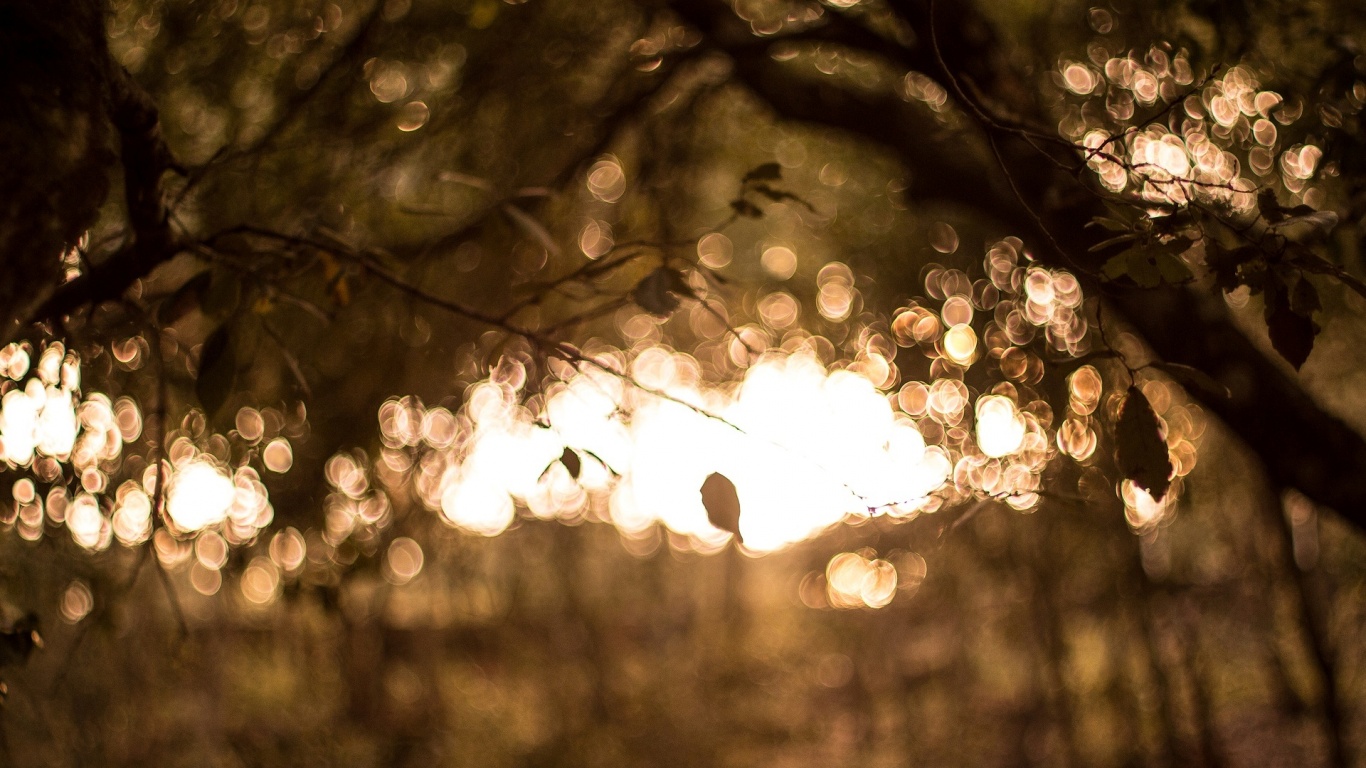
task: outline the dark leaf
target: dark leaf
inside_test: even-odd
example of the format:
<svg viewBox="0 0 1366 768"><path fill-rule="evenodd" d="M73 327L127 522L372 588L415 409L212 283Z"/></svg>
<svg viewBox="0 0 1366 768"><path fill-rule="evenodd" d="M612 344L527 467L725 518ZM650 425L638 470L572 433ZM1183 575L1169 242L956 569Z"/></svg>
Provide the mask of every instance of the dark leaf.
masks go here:
<svg viewBox="0 0 1366 768"><path fill-rule="evenodd" d="M1099 216L1092 219L1086 226L1098 226L1110 232L1127 232L1131 231L1131 226L1124 221L1113 218Z"/></svg>
<svg viewBox="0 0 1366 768"><path fill-rule="evenodd" d="M1133 229L1136 224L1140 221L1148 218L1147 213L1143 210L1135 206L1125 205L1121 205L1111 202L1104 202L1105 207L1109 212L1113 220L1126 223L1128 229Z"/></svg>
<svg viewBox="0 0 1366 768"><path fill-rule="evenodd" d="M1321 309L1320 297L1316 288L1307 277L1301 276L1295 284L1290 293L1289 302L1292 311L1307 318L1312 316L1312 313Z"/></svg>
<svg viewBox="0 0 1366 768"><path fill-rule="evenodd" d="M1102 275L1111 281L1116 280L1126 275L1128 270L1128 252L1125 252L1108 259L1102 267Z"/></svg>
<svg viewBox="0 0 1366 768"><path fill-rule="evenodd" d="M1168 490L1173 469L1165 440L1157 417L1145 395L1135 386L1130 386L1122 405L1115 425L1116 463L1123 476L1148 492L1155 501L1160 501Z"/></svg>
<svg viewBox="0 0 1366 768"><path fill-rule="evenodd" d="M1310 213L1286 218L1273 226L1274 231L1293 243L1311 243L1321 241L1337 226L1339 219L1336 213L1329 211L1311 211Z"/></svg>
<svg viewBox="0 0 1366 768"><path fill-rule="evenodd" d="M815 209L813 205L803 198L791 192L776 189L766 184L758 184L754 186L754 191L775 202L792 201L797 203L814 213Z"/></svg>
<svg viewBox="0 0 1366 768"><path fill-rule="evenodd" d="M709 522L715 527L735 535L737 541L744 543L739 527L741 510L737 490L731 480L722 474L714 472L707 477L700 488L702 502L707 512Z"/></svg>
<svg viewBox="0 0 1366 768"><path fill-rule="evenodd" d="M750 170L742 179L742 183L748 183L758 181L775 181L781 179L781 166L775 162L768 162L760 165Z"/></svg>
<svg viewBox="0 0 1366 768"><path fill-rule="evenodd" d="M1317 327L1310 318L1292 310L1287 290L1276 280L1268 281L1265 315L1270 339L1277 352L1298 371L1312 350Z"/></svg>
<svg viewBox="0 0 1366 768"><path fill-rule="evenodd" d="M1209 375L1193 367L1181 364L1168 362L1155 362L1151 364L1168 375L1188 392L1207 402L1214 400L1223 400L1231 397L1231 393L1228 388Z"/></svg>
<svg viewBox="0 0 1366 768"><path fill-rule="evenodd" d="M581 459L575 451L566 446L559 460L567 470L571 477L576 480L579 478L582 467Z"/></svg>
<svg viewBox="0 0 1366 768"><path fill-rule="evenodd" d="M645 310L657 316L667 317L673 314L681 304L680 295L690 295L691 291L681 273L668 267L660 267L644 277L632 291L632 299Z"/></svg>
<svg viewBox="0 0 1366 768"><path fill-rule="evenodd" d="M1229 251L1211 239L1205 253L1205 264L1214 273L1216 286L1225 291L1232 291L1240 285L1247 284L1255 290L1260 289L1259 271L1246 269L1244 265L1249 265L1262 258L1261 251L1251 246L1243 246ZM1253 285L1252 277L1256 277L1257 284Z"/></svg>
<svg viewBox="0 0 1366 768"><path fill-rule="evenodd" d="M1169 284L1179 284L1192 280L1193 276L1186 264L1179 258L1169 253L1159 253L1156 257L1156 265L1162 281Z"/></svg>
<svg viewBox="0 0 1366 768"><path fill-rule="evenodd" d="M1268 188L1262 190L1257 196L1257 204L1259 212L1263 218L1272 223L1278 222L1285 218L1285 213L1277 201L1274 191Z"/></svg>
<svg viewBox="0 0 1366 768"><path fill-rule="evenodd" d="M204 343L200 357L196 382L196 393L206 415L211 419L222 407L232 392L235 384L237 365L230 332L230 324L226 323L217 328Z"/></svg>
<svg viewBox="0 0 1366 768"><path fill-rule="evenodd" d="M1136 236L1133 233L1126 233L1115 236L1102 241L1091 246L1087 251L1093 253L1114 245L1134 240Z"/></svg>
<svg viewBox="0 0 1366 768"><path fill-rule="evenodd" d="M190 278L160 304L157 311L157 320L160 325L165 326L173 324L195 309L202 306L212 278L212 270L205 269Z"/></svg>
<svg viewBox="0 0 1366 768"><path fill-rule="evenodd" d="M1162 281L1162 274L1152 254L1145 253L1137 249L1127 250L1125 274L1137 285L1144 288L1154 288L1160 285Z"/></svg>
<svg viewBox="0 0 1366 768"><path fill-rule="evenodd" d="M751 218L762 218L762 212L755 204L743 199L737 199L730 202L731 208L740 216Z"/></svg>
<svg viewBox="0 0 1366 768"><path fill-rule="evenodd" d="M1178 256L1191 248L1195 242L1192 238L1184 236L1175 236L1159 245L1157 251L1171 255Z"/></svg>
<svg viewBox="0 0 1366 768"><path fill-rule="evenodd" d="M1167 234L1174 234L1178 231L1187 227L1194 221L1190 209L1181 209L1165 215L1155 217L1149 220L1155 231Z"/></svg>
<svg viewBox="0 0 1366 768"><path fill-rule="evenodd" d="M223 319L235 312L241 300L242 287L240 277L233 271L222 268L211 269L212 275L203 298L202 308L205 315L214 319Z"/></svg>

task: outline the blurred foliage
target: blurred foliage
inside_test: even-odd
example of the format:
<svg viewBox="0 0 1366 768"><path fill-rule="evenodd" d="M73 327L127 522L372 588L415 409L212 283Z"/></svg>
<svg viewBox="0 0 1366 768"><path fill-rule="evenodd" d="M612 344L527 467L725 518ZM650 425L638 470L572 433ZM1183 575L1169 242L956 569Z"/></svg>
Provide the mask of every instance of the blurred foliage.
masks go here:
<svg viewBox="0 0 1366 768"><path fill-rule="evenodd" d="M950 269L985 286L982 255L1014 234L985 202L1002 150L978 134L958 88L1005 114L1035 106L1048 134L1081 144L1092 130L1139 131L1132 88L1106 87L1112 59L1173 72L1140 115L1178 104L1233 68L1296 115L1263 143L1248 111L1214 142L1243 170L1261 145L1297 153L1262 173L1270 200L1214 177L1226 199L1180 198L1123 166L1106 188L1107 157L1068 149L1093 187L1125 204L1092 222L1114 241L1079 257L1074 271L1115 292L1199 282L1261 343L1301 368L1304 388L1363 429L1360 224L1366 211L1362 11L1351 3L982 3L982 15L940 2L945 58L990 39L993 50L951 83L932 64L884 58L880 45L910 46L931 3L897 2L367 0L111 0L105 14L109 52L151 98L175 165L159 178L176 253L130 283L126 295L48 321L5 354L6 394L32 380L100 416L127 446L86 466L11 460L11 525L0 533L0 675L6 683L0 758L12 765L1097 765L1355 765L1366 756L1366 568L1361 531L1264 477L1263 461L1193 402L1234 396L1223 379L1151 356L1141 339L1091 301L1067 339L1039 321L1015 347L981 333L959 366L939 340ZM799 349L873 380L879 396L911 414L904 383L945 379L1015 399L1046 431L1043 495L1019 504L961 479L919 515L862 514L772 554L672 530L653 517L640 531L610 524L604 493L580 491L572 514L542 515L523 504L500 536L473 535L406 478L440 462L433 437L396 442L384 419L417 402L465 427L477 382L514 380L529 415L582 356L621 362L661 344L691 356L700 379L730 393L763 348ZM926 122L925 143L978 163L981 178L942 179L817 120L795 121L736 80L754 52L825 88L817 113L844 94L893 96ZM134 204L114 194L92 226L88 194L104 195L102 138L53 136L82 151L17 175L79 176L91 189L65 203L86 238L42 228L44 252L73 246L62 265L74 277L128 249ZM159 467L199 460L223 465L272 512L257 525L194 538ZM539 479L575 487L618 475L609 456L557 445ZM53 513L56 488L102 494L91 545ZM893 578L885 600L854 600L835 587L837 563ZM82 385L27 370L48 348L80 356ZM15 63L21 89L0 96L73 133ZM706 507L736 537L745 524L732 482ZM973 442L965 420L933 424L920 403L927 443ZM1002 348L1024 349L1038 337L1020 375L998 372ZM935 319L929 341L895 322L906 312ZM1157 117L1153 145L1180 134L1179 115ZM742 31L698 28L713 4ZM151 511L126 540L115 509ZM1242 214L1263 221L1255 242L1237 241ZM977 328L998 316L978 305Z"/></svg>

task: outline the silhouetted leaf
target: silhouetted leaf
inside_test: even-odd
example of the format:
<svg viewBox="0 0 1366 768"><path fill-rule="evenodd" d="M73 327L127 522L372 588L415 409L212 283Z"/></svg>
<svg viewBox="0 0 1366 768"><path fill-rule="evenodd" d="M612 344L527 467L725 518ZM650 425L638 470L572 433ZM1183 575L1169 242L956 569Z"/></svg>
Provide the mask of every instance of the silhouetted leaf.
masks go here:
<svg viewBox="0 0 1366 768"><path fill-rule="evenodd" d="M806 200L794 193L774 188L766 184L758 184L753 187L754 192L758 193L772 201L776 202L793 201L805 207L808 211L815 212L814 206Z"/></svg>
<svg viewBox="0 0 1366 768"><path fill-rule="evenodd" d="M1298 371L1312 350L1318 328L1310 318L1292 310L1287 290L1277 279L1267 282L1265 317L1271 342L1276 351Z"/></svg>
<svg viewBox="0 0 1366 768"><path fill-rule="evenodd" d="M1111 232L1127 232L1131 231L1131 226L1124 221L1109 217L1097 216L1085 225L1086 227L1097 226ZM1092 250L1096 250L1093 246Z"/></svg>
<svg viewBox="0 0 1366 768"><path fill-rule="evenodd" d="M1162 281L1169 284L1179 284L1192 280L1193 276L1186 264L1178 257L1169 253L1158 253L1155 258L1156 266Z"/></svg>
<svg viewBox="0 0 1366 768"><path fill-rule="evenodd" d="M201 307L212 277L212 270L206 269L191 277L173 293L161 302L157 310L157 320L160 325L167 326L175 323L192 311Z"/></svg>
<svg viewBox="0 0 1366 768"><path fill-rule="evenodd" d="M1301 276L1296 282L1290 293L1289 300L1290 307L1292 311L1307 318L1312 316L1312 313L1321 309L1320 297L1316 288L1307 277Z"/></svg>
<svg viewBox="0 0 1366 768"><path fill-rule="evenodd" d="M222 407L232 392L235 384L237 366L230 331L230 324L226 323L217 328L204 343L200 357L196 382L196 394L205 413L211 419Z"/></svg>
<svg viewBox="0 0 1366 768"><path fill-rule="evenodd" d="M1206 401L1231 398L1231 391L1212 377L1196 368L1182 364L1160 361L1151 364L1169 376L1189 392Z"/></svg>
<svg viewBox="0 0 1366 768"><path fill-rule="evenodd" d="M657 316L667 317L677 310L681 303L680 296L691 295L691 290L680 272L667 267L660 267L644 277L632 291L632 299L645 310Z"/></svg>
<svg viewBox="0 0 1366 768"><path fill-rule="evenodd" d="M582 463L578 454L570 448L566 447L563 452L559 460L561 464L565 467L571 477L576 480L579 478L582 467Z"/></svg>
<svg viewBox="0 0 1366 768"><path fill-rule="evenodd" d="M735 535L737 541L744 543L739 526L741 510L737 491L732 481L721 473L715 472L707 476L700 489L702 502L707 512L709 522L715 527Z"/></svg>
<svg viewBox="0 0 1366 768"><path fill-rule="evenodd" d="M747 184L751 182L760 181L775 181L781 179L781 166L775 162L768 162L760 165L752 169L743 177L742 182Z"/></svg>
<svg viewBox="0 0 1366 768"><path fill-rule="evenodd" d="M1214 273L1216 286L1227 292L1245 284L1255 291L1261 290L1260 278L1263 270L1253 270L1246 268L1251 264L1260 262L1263 257L1260 251L1254 247L1245 245L1230 251L1211 239L1205 254L1205 265Z"/></svg>
<svg viewBox="0 0 1366 768"><path fill-rule="evenodd" d="M1159 421L1148 400L1139 388L1131 385L1122 404L1115 426L1116 463L1123 476L1148 492L1155 501L1160 501L1168 490L1173 469L1165 440L1161 432Z"/></svg>
<svg viewBox="0 0 1366 768"><path fill-rule="evenodd" d="M1091 246L1087 251L1093 253L1118 244L1131 241L1137 238L1134 234L1128 232L1106 239Z"/></svg>
<svg viewBox="0 0 1366 768"><path fill-rule="evenodd" d="M1257 204L1258 210L1262 217L1272 224L1280 221L1285 218L1285 213L1277 201L1274 191L1268 187L1257 194Z"/></svg>
<svg viewBox="0 0 1366 768"><path fill-rule="evenodd" d="M1136 248L1125 252L1125 265L1124 274L1138 286L1146 288L1154 288L1160 285L1162 281L1162 276L1154 258L1150 255Z"/></svg>
<svg viewBox="0 0 1366 768"><path fill-rule="evenodd" d="M738 199L731 201L730 206L738 215L749 218L762 218L762 212L755 204L743 199Z"/></svg>
<svg viewBox="0 0 1366 768"><path fill-rule="evenodd" d="M202 299L202 308L205 315L214 319L224 319L235 312L241 300L242 287L240 278L236 272L223 268L216 268L211 271L211 278Z"/></svg>
<svg viewBox="0 0 1366 768"><path fill-rule="evenodd" d="M1330 211L1313 211L1311 208L1309 213L1286 218L1272 226L1273 230L1290 241L1298 243L1312 243L1323 239L1335 228L1339 221L1337 214Z"/></svg>
<svg viewBox="0 0 1366 768"><path fill-rule="evenodd" d="M1128 270L1128 252L1126 251L1107 260L1102 267L1102 275L1110 280L1117 280L1125 276Z"/></svg>

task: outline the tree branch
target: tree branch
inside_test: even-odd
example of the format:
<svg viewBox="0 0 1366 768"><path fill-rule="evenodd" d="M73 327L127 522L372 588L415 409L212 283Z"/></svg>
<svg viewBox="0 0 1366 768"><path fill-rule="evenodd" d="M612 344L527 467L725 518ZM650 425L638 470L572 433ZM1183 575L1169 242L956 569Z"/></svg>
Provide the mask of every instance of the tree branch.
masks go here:
<svg viewBox="0 0 1366 768"><path fill-rule="evenodd" d="M1035 256L1043 263L1074 270L1065 254L1084 254L1096 239L1084 226L1104 210L1100 201L1078 189L1076 180L1059 171L1053 160L1006 131L993 134L1000 144L1002 172L983 148L990 126L978 126L975 131L950 132L936 124L927 111L888 94L855 93L832 79L804 75L747 45L735 51L735 78L784 118L826 126L879 145L899 156L911 175L908 196L944 200L972 208L1012 232L1038 244L1056 238L1059 253L1041 250ZM1219 298L1176 285L1150 290L1119 291L1084 274L1077 274L1088 294L1104 296L1162 359L1201 369L1227 387L1233 397L1202 400L1259 457L1277 488L1294 488L1366 531L1366 440L1339 418L1321 408L1279 362L1269 358L1235 326ZM957 21L958 36L940 40L948 67L967 66L978 86L1009 80L1008 76L978 69L991 56L973 46L993 39L984 20L974 16ZM727 7L711 0L672 0L672 8L714 42L735 39L732 15ZM904 0L893 3L922 41L930 39L928 7L923 3ZM1023 207L1007 180L1017 185L1020 199L1034 201L1035 214ZM954 14L972 13L969 5L954 4ZM1025 103L1011 93L1007 104Z"/></svg>

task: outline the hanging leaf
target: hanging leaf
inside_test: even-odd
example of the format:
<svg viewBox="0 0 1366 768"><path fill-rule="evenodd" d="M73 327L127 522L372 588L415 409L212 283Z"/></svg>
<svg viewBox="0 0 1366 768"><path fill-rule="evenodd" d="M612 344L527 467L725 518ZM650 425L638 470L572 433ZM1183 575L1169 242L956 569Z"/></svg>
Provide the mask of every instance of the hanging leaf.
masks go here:
<svg viewBox="0 0 1366 768"><path fill-rule="evenodd" d="M1272 230L1294 243L1311 243L1321 241L1337 226L1339 219L1336 213L1329 211L1315 211L1310 208L1308 213L1294 214L1307 206L1298 206L1288 211L1292 215L1271 226Z"/></svg>
<svg viewBox="0 0 1366 768"><path fill-rule="evenodd" d="M769 162L760 165L750 170L742 179L742 183L746 184L757 181L776 181L781 179L781 166L775 162Z"/></svg>
<svg viewBox="0 0 1366 768"><path fill-rule="evenodd" d="M1162 284L1162 274L1153 256L1137 248L1131 248L1115 258L1124 258L1123 274L1140 287L1147 288L1154 288Z"/></svg>
<svg viewBox="0 0 1366 768"><path fill-rule="evenodd" d="M1269 337L1275 350L1298 371L1312 350L1318 327L1309 317L1293 310L1288 292L1278 279L1267 282L1265 314Z"/></svg>
<svg viewBox="0 0 1366 768"><path fill-rule="evenodd" d="M737 491L732 481L721 473L715 472L707 476L700 489L702 503L707 512L709 522L717 528L734 534L738 542L744 543L739 526L741 509Z"/></svg>
<svg viewBox="0 0 1366 768"><path fill-rule="evenodd" d="M1102 267L1102 275L1107 279L1112 281L1117 280L1125 276L1128 271L1128 250L1107 260Z"/></svg>
<svg viewBox="0 0 1366 768"><path fill-rule="evenodd" d="M1214 400L1225 400L1231 398L1231 391L1211 376L1191 366L1163 361L1159 361L1150 364L1169 376L1187 391L1207 402Z"/></svg>
<svg viewBox="0 0 1366 768"><path fill-rule="evenodd" d="M1162 282L1170 284L1180 284L1193 279L1193 275L1185 263L1178 257L1169 253L1157 253L1155 261Z"/></svg>
<svg viewBox="0 0 1366 768"><path fill-rule="evenodd" d="M1247 285L1255 292L1261 290L1261 279L1264 273L1264 256L1256 247L1245 245L1230 251L1211 239L1207 244L1205 255L1205 265L1214 273L1216 287L1225 291L1231 291L1242 285ZM1255 263L1260 268L1252 268Z"/></svg>
<svg viewBox="0 0 1366 768"><path fill-rule="evenodd" d="M776 189L766 184L756 184L752 189L757 193L762 195L772 201L777 202L792 201L801 205L811 212L815 214L815 209L813 205L805 199L794 193L782 190Z"/></svg>
<svg viewBox="0 0 1366 768"><path fill-rule="evenodd" d="M1311 317L1312 313L1321 309L1320 297L1316 288L1307 277L1301 276L1296 282L1290 293L1289 304L1292 311L1307 318Z"/></svg>
<svg viewBox="0 0 1366 768"><path fill-rule="evenodd" d="M1094 253L1114 245L1135 240L1137 236L1132 233L1126 232L1097 243L1088 248L1088 252Z"/></svg>
<svg viewBox="0 0 1366 768"><path fill-rule="evenodd" d="M1272 189L1266 188L1261 191L1257 196L1257 204L1258 210L1262 217L1272 224L1280 221L1285 218L1284 209L1280 206Z"/></svg>
<svg viewBox="0 0 1366 768"><path fill-rule="evenodd" d="M1101 216L1097 216L1085 225L1086 227L1097 226L1111 232L1130 232L1131 228L1130 224L1120 220L1113 218ZM1096 250L1094 247L1090 250Z"/></svg>
<svg viewBox="0 0 1366 768"><path fill-rule="evenodd" d="M761 218L763 214L761 210L754 204L742 198L731 201L730 205L737 215L749 218Z"/></svg>
<svg viewBox="0 0 1366 768"><path fill-rule="evenodd" d="M632 291L632 299L645 310L659 317L668 317L678 309L681 303L680 296L691 295L691 290L682 274L676 270L666 267L660 267L643 278Z"/></svg>
<svg viewBox="0 0 1366 768"><path fill-rule="evenodd" d="M210 271L212 276L202 297L202 309L205 315L211 318L220 320L233 314L240 303L242 292L241 279L237 273L226 268L216 267Z"/></svg>
<svg viewBox="0 0 1366 768"><path fill-rule="evenodd" d="M1173 469L1165 440L1157 417L1149 401L1138 387L1130 385L1115 425L1116 463L1124 477L1149 493L1155 501L1160 501L1168 490Z"/></svg>
<svg viewBox="0 0 1366 768"><path fill-rule="evenodd" d="M229 324L225 323L217 328L208 338L203 345L200 357L196 382L196 394L205 413L211 419L220 410L232 392L235 384L237 366L230 331Z"/></svg>
<svg viewBox="0 0 1366 768"><path fill-rule="evenodd" d="M162 301L157 310L157 322L164 327L173 324L194 310L202 306L212 277L212 270L205 269L190 278L168 297Z"/></svg>
<svg viewBox="0 0 1366 768"><path fill-rule="evenodd" d="M577 480L580 475L582 467L582 461L578 454L570 448L566 446L559 460L573 479Z"/></svg>

